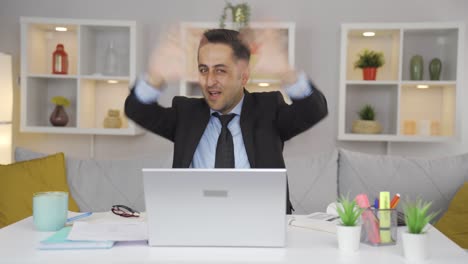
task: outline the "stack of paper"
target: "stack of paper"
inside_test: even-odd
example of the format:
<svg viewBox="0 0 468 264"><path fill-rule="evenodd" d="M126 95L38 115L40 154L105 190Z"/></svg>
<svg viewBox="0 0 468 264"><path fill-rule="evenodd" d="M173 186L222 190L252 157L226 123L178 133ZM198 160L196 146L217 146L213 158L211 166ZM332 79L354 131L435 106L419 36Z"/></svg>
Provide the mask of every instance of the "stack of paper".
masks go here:
<svg viewBox="0 0 468 264"><path fill-rule="evenodd" d="M336 225L339 220L338 216L320 212L316 212L318 213L313 213L309 215L294 215L289 221L289 225L304 228L331 233L336 233Z"/></svg>
<svg viewBox="0 0 468 264"><path fill-rule="evenodd" d="M132 222L101 222L97 223L79 222L74 223L73 228L67 239L73 240L77 240L110 241L141 241L148 240L147 223L140 221L134 221Z"/></svg>
<svg viewBox="0 0 468 264"><path fill-rule="evenodd" d="M106 249L110 248L114 245L114 241L76 241L68 240L68 236L70 232L72 227L68 226L63 228L55 233L51 236L44 240L39 243L38 249L44 250L61 249Z"/></svg>

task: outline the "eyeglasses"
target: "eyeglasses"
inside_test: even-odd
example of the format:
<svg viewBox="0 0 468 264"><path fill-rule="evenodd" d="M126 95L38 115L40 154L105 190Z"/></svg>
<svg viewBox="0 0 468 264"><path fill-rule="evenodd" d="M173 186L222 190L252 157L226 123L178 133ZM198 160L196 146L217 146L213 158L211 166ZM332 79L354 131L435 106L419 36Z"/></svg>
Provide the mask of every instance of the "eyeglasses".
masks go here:
<svg viewBox="0 0 468 264"><path fill-rule="evenodd" d="M113 205L111 209L112 212L116 215L123 217L139 217L140 215L141 214L137 211L132 209L131 208L124 205Z"/></svg>

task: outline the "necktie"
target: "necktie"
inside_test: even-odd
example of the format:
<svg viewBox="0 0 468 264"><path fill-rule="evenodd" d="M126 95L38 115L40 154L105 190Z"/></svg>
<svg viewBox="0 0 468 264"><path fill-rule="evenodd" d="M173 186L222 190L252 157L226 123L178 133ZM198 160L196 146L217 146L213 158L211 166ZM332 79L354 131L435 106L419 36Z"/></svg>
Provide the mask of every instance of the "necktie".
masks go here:
<svg viewBox="0 0 468 264"><path fill-rule="evenodd" d="M215 168L234 168L235 166L234 151L234 147L232 135L227 126L231 120L235 117L235 114L221 115L217 113L212 113L215 117L219 118L222 126L220 134L217 142L215 162Z"/></svg>

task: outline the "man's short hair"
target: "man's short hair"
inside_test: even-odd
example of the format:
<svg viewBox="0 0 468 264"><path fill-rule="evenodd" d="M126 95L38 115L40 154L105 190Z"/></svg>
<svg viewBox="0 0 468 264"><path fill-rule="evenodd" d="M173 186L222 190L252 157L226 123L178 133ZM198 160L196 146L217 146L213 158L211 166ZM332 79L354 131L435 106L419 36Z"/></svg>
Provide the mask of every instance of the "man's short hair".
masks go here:
<svg viewBox="0 0 468 264"><path fill-rule="evenodd" d="M250 51L247 45L241 40L239 32L234 30L224 29L211 29L204 32L203 36L200 42L199 49L205 44L210 43L220 43L225 44L231 47L233 51L234 56L238 59L242 59L248 62L250 58Z"/></svg>

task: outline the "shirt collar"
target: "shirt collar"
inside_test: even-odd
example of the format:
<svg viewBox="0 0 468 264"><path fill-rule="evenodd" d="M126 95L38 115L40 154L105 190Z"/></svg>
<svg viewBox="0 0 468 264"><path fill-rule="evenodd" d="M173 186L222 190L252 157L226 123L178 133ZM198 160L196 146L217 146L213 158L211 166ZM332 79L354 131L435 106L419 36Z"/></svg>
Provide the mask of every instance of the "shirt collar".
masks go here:
<svg viewBox="0 0 468 264"><path fill-rule="evenodd" d="M244 98L244 94L243 94L241 99L237 105L229 112L230 113L228 114L233 113L239 116L241 115L241 112ZM210 108L210 115L211 115L216 112L217 112L221 115L223 114Z"/></svg>

